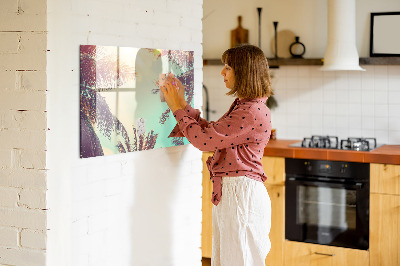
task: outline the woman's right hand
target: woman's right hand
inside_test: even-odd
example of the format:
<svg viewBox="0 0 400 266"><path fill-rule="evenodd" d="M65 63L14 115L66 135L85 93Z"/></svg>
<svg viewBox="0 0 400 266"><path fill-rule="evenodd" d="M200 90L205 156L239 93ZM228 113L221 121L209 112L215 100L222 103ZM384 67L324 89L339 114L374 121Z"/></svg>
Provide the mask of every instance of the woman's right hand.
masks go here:
<svg viewBox="0 0 400 266"><path fill-rule="evenodd" d="M187 103L185 99L185 88L179 79L174 76L173 74L170 74L166 77L174 84L176 84L179 89L178 92L179 101L181 106L186 107Z"/></svg>

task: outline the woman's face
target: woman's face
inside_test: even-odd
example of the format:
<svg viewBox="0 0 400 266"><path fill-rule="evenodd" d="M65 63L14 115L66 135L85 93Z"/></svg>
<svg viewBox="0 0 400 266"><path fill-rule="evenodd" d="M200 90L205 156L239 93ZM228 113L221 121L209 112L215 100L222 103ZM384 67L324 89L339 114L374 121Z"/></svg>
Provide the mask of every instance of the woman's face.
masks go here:
<svg viewBox="0 0 400 266"><path fill-rule="evenodd" d="M221 75L223 76L225 85L227 88L232 89L234 88L235 81L235 77L233 69L228 65L226 63L223 69L222 68Z"/></svg>

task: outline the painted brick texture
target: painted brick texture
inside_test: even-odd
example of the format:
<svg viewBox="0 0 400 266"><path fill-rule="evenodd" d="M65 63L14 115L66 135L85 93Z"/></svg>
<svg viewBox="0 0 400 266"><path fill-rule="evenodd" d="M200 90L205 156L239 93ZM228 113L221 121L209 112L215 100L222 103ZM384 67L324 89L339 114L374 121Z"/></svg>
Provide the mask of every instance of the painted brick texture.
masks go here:
<svg viewBox="0 0 400 266"><path fill-rule="evenodd" d="M202 0L155 0L143 1L121 0L66 0L62 1L48 1L47 84L47 149L46 161L47 175L47 199L48 217L47 248L47 264L60 266L81 265L85 266L120 265L161 265L172 266L201 265L201 190L202 173L201 152L189 145L184 146L85 159L79 159L79 44L148 48L193 50L195 57L195 108L202 106Z"/></svg>
<svg viewBox="0 0 400 266"><path fill-rule="evenodd" d="M0 4L0 81L0 145L0 265L45 265L46 249L45 243L47 227L46 196L46 132L47 128L46 109L46 48L47 44L46 21L46 9L47 1L3 0Z"/></svg>

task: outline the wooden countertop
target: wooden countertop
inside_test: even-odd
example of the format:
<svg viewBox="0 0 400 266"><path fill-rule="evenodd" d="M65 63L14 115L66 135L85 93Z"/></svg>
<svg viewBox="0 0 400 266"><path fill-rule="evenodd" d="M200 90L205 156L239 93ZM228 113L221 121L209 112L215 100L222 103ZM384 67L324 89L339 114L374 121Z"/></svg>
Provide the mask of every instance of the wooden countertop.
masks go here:
<svg viewBox="0 0 400 266"><path fill-rule="evenodd" d="M378 148L368 152L364 151L338 150L324 149L312 148L290 147L289 145L302 141L300 140L270 140L264 151L264 156L271 156L291 158L311 159L322 160L347 161L356 162L374 163L395 164L400 164L400 145L385 145L378 147Z"/></svg>

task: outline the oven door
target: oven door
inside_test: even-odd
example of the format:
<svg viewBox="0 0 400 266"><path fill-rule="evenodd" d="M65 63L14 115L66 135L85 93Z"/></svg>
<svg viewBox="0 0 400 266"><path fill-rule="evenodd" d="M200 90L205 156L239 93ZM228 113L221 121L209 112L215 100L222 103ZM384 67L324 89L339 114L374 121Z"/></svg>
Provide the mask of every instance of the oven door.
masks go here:
<svg viewBox="0 0 400 266"><path fill-rule="evenodd" d="M286 239L296 241L360 249L367 250L369 245L369 187L368 183L354 183L323 181L317 179L310 181L309 178L290 177L286 177L286 205L285 212L286 218L285 229Z"/></svg>

